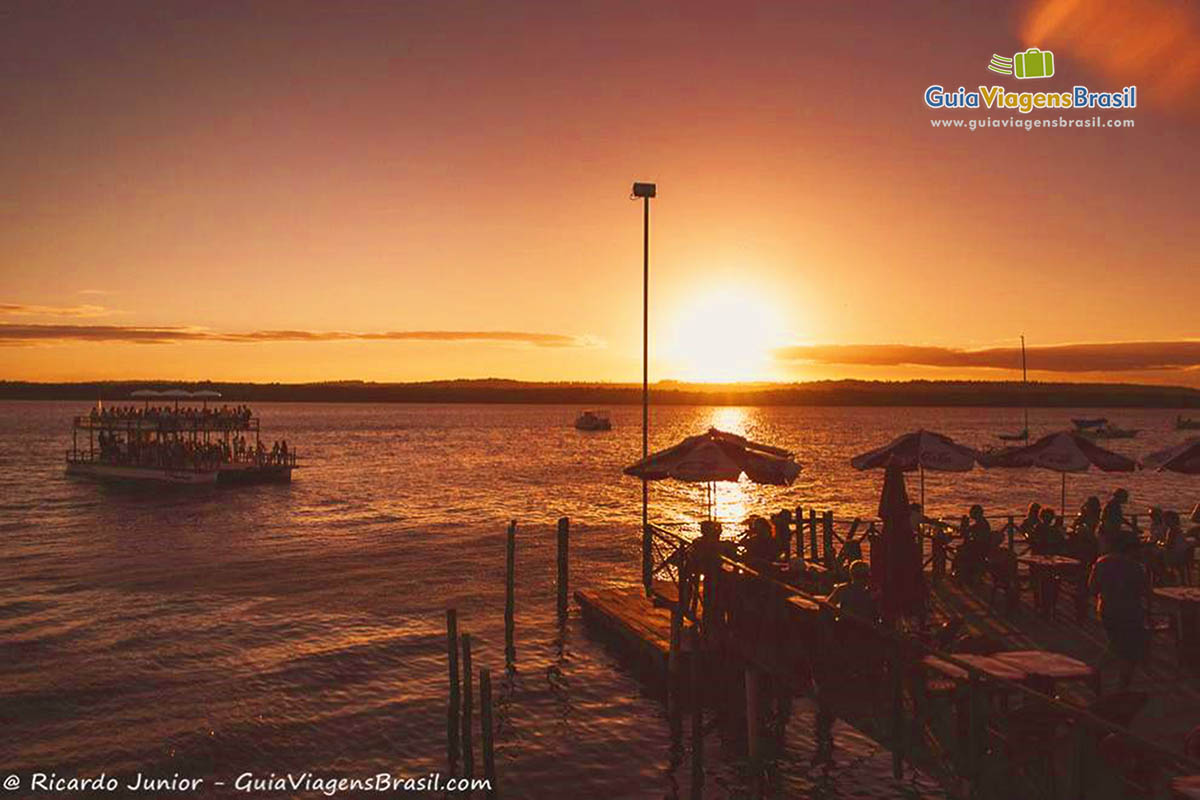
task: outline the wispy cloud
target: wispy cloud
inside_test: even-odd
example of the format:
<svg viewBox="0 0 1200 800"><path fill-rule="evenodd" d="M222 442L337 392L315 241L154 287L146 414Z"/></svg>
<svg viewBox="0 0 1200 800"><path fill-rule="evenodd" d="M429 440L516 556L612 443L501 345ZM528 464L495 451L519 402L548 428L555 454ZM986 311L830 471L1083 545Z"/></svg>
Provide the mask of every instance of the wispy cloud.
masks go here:
<svg viewBox="0 0 1200 800"><path fill-rule="evenodd" d="M46 316L84 318L106 316L116 312L103 306L88 304L81 304L69 306L57 306L33 304L0 303L0 316Z"/></svg>
<svg viewBox="0 0 1200 800"><path fill-rule="evenodd" d="M98 296L108 296L116 294L115 290L95 288L86 288L78 290L78 294Z"/></svg>
<svg viewBox="0 0 1200 800"><path fill-rule="evenodd" d="M1200 340L1068 344L1030 347L1027 354L1030 368L1036 371L1073 373L1195 369L1200 366ZM1021 369L1020 347L965 349L897 344L893 345L809 345L785 347L775 351L776 358L783 361L797 361L828 365L882 366L920 366L965 369Z"/></svg>
<svg viewBox="0 0 1200 800"><path fill-rule="evenodd" d="M57 324L0 324L0 343L69 342L121 342L143 344L165 344L185 342L223 342L246 343L282 342L385 341L472 342L506 343L551 348L586 347L598 344L594 338L549 333L507 331L402 331L366 332L290 330L266 330L243 332L223 332L191 327L171 327Z"/></svg>

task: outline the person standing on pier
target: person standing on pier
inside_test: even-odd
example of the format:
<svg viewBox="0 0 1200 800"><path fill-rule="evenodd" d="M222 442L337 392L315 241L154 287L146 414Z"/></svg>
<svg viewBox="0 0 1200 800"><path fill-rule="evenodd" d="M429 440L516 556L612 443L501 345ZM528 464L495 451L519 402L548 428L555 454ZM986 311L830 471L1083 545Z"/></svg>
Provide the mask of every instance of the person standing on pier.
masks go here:
<svg viewBox="0 0 1200 800"><path fill-rule="evenodd" d="M1100 557L1093 566L1088 585L1090 591L1098 596L1097 610L1107 635L1110 653L1120 665L1119 685L1122 690L1129 689L1136 666L1145 658L1149 643L1144 602L1148 592L1148 581L1144 568L1133 555L1139 544L1135 535L1128 533L1116 538L1114 551Z"/></svg>

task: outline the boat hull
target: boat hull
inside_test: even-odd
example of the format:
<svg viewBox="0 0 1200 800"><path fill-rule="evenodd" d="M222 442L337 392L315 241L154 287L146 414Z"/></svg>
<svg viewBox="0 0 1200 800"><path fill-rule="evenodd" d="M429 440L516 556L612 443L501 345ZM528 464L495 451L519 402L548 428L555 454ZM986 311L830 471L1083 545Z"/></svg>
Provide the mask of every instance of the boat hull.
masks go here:
<svg viewBox="0 0 1200 800"><path fill-rule="evenodd" d="M218 478L218 470L195 470L145 467L130 465L120 465L91 462L67 462L66 474L105 481L149 483L177 485L214 485Z"/></svg>
<svg viewBox="0 0 1200 800"><path fill-rule="evenodd" d="M270 464L260 465L234 465L226 464L221 466L217 474L217 482L224 485L239 485L273 483L290 483L293 467L289 465Z"/></svg>

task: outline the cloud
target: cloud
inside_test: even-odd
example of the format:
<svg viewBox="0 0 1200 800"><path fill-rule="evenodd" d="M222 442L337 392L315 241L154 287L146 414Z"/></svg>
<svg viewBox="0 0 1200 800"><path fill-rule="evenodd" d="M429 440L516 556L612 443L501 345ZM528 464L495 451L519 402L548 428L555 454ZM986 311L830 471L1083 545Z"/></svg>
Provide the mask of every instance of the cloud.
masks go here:
<svg viewBox="0 0 1200 800"><path fill-rule="evenodd" d="M1191 105L1200 82L1200 16L1192 4L1165 0L1035 0L1028 7L1021 27L1025 45L1063 50L1071 56L1092 64L1123 85L1136 84L1161 104L1184 100Z"/></svg>
<svg viewBox="0 0 1200 800"><path fill-rule="evenodd" d="M83 304L71 306L56 306L28 304L0 303L0 316L49 316L82 318L106 316L116 312L99 305Z"/></svg>
<svg viewBox="0 0 1200 800"><path fill-rule="evenodd" d="M1158 370L1185 370L1200 367L1200 340L1063 344L1028 348L1028 362L1034 371L1074 373ZM992 348L971 350L942 347L903 345L805 345L781 348L775 351L776 358L783 361L799 361L828 365L882 366L919 366L964 369L992 369L1015 370L1021 367L1021 352L1019 347Z"/></svg>
<svg viewBox="0 0 1200 800"><path fill-rule="evenodd" d="M268 330L244 332L222 332L190 327L170 327L56 324L0 324L0 343L65 342L119 342L143 344L165 344L185 342L222 342L245 343L280 342L383 341L479 342L520 344L538 347L561 348L594 346L598 343L592 338L549 333L502 331L409 331L363 332L289 330Z"/></svg>

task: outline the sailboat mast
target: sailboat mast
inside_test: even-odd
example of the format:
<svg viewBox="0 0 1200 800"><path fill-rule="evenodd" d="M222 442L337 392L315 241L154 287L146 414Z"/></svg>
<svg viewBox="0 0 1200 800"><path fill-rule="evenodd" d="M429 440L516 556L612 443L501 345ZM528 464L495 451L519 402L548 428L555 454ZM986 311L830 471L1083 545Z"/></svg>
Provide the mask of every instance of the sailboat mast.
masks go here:
<svg viewBox="0 0 1200 800"><path fill-rule="evenodd" d="M1028 398L1027 389L1028 382L1027 377L1026 349L1024 336L1022 333L1021 338L1022 361L1023 383L1024 423L1025 440L1028 444L1029 436Z"/></svg>

